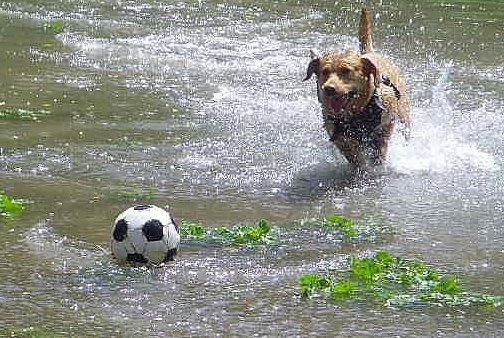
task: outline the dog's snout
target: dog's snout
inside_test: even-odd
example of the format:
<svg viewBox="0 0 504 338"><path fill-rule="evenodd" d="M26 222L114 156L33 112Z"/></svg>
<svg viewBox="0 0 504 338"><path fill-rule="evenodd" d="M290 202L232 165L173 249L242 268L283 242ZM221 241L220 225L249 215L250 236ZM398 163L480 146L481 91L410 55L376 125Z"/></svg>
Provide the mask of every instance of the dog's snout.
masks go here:
<svg viewBox="0 0 504 338"><path fill-rule="evenodd" d="M334 86L328 85L327 85L322 88L327 96L333 96L337 95L338 91L337 90Z"/></svg>

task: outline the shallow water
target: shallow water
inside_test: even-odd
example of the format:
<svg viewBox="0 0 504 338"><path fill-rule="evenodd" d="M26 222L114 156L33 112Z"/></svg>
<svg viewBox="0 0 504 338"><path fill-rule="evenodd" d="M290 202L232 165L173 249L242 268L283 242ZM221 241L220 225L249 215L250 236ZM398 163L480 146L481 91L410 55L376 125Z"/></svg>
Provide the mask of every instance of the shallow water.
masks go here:
<svg viewBox="0 0 504 338"><path fill-rule="evenodd" d="M411 93L413 117L412 139L407 143L395 134L386 167L379 171L355 174L329 142L322 128L314 82L302 82L311 49L357 49L356 30L359 6L349 1L338 1L335 6L287 1L264 4L242 1L225 3L181 1L174 3L148 1L86 2L17 1L0 3L0 108L46 109L52 114L37 121L0 120L0 190L33 201L20 220L1 225L0 294L1 328L42 327L65 336L306 336L504 336L503 310L410 307L397 310L361 301L341 304L326 300L301 301L296 290L298 277L340 264L347 254L385 249L399 255L425 260L430 266L457 274L470 289L503 295L504 261L502 148L504 87L503 15L497 1L476 5L471 1L426 1L415 5L405 1L387 1L375 6L374 42L380 52L392 58L402 68ZM290 230L278 246L265 249L233 249L184 241L180 259L167 267L152 270L119 268L98 247L108 247L111 223L118 213L137 201L123 193L143 192L138 201L170 206L176 218L202 222L207 228L263 218ZM395 230L370 241L346 244L323 233L300 228L298 219L322 216L332 212L356 219L377 218ZM52 20L62 20L65 31L55 35L43 27Z"/></svg>

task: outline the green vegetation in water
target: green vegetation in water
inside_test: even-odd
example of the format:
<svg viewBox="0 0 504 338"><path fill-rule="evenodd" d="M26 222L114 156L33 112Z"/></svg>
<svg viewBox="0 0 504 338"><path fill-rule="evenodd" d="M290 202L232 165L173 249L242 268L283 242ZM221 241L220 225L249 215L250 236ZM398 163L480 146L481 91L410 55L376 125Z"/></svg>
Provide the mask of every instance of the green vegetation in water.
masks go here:
<svg viewBox="0 0 504 338"><path fill-rule="evenodd" d="M352 238L356 236L357 232L356 228L354 224L351 220L341 216L335 215L330 215L325 218L324 222L324 226L329 229L333 229L341 231L346 237Z"/></svg>
<svg viewBox="0 0 504 338"><path fill-rule="evenodd" d="M231 228L221 227L217 228L215 232L215 237L223 241L224 243L238 246L259 245L266 245L275 244L277 241L277 237L271 231L272 229L266 220L261 220L253 224L249 224L245 223L237 225Z"/></svg>
<svg viewBox="0 0 504 338"><path fill-rule="evenodd" d="M278 243L278 236L266 220L261 220L253 224L244 223L236 225L232 227L221 227L211 230L207 230L203 226L189 222L181 222L181 234L189 239L196 239L201 240L210 239L221 243L225 245L246 246L255 245L269 245ZM337 232L344 238L352 240L362 238L369 238L374 235L387 231L391 232L390 227L383 226L381 222L369 221L355 222L347 218L336 215L330 215L322 219L310 218L301 221L301 227L319 228Z"/></svg>
<svg viewBox="0 0 504 338"><path fill-rule="evenodd" d="M129 138L131 137L125 136L118 139L117 144L134 147L132 146L142 146L144 142L140 141L131 139ZM111 139L110 139L110 141L115 141Z"/></svg>
<svg viewBox="0 0 504 338"><path fill-rule="evenodd" d="M468 306L474 304L481 304L496 307L502 305L502 297L465 291L459 286L456 276L448 274L444 275L438 273L427 268L423 262L404 259L399 257L395 257L384 251L379 251L375 256L368 258L351 257L347 272L330 273L325 275L308 274L299 278L299 284L302 298L310 298L315 295L327 294L336 300L352 299L356 297L377 299L384 302L386 306L402 306L410 304L431 304L441 306Z"/></svg>
<svg viewBox="0 0 504 338"><path fill-rule="evenodd" d="M19 109L6 109L0 110L0 119L15 120L22 120L26 121L28 120L32 121L36 121L40 118L52 114L48 111L44 110L30 110L18 108Z"/></svg>
<svg viewBox="0 0 504 338"><path fill-rule="evenodd" d="M64 32L64 26L62 21L59 21L58 20L54 21L48 22L44 24L44 30L53 34L58 34Z"/></svg>
<svg viewBox="0 0 504 338"><path fill-rule="evenodd" d="M21 338L58 338L63 336L43 327L38 327L28 326L30 327L14 328L4 328L0 329L0 337Z"/></svg>
<svg viewBox="0 0 504 338"><path fill-rule="evenodd" d="M194 239L201 239L207 236L207 230L202 226L198 224L185 221L181 221L180 224L180 231L181 235L187 238Z"/></svg>
<svg viewBox="0 0 504 338"><path fill-rule="evenodd" d="M22 213L26 205L30 203L29 201L22 199L15 199L9 196L2 192L0 192L0 218L3 218L11 220L19 217Z"/></svg>
<svg viewBox="0 0 504 338"><path fill-rule="evenodd" d="M272 228L266 220L261 220L253 224L243 223L230 228L224 227L219 227L213 230L207 230L202 226L194 223L182 221L180 227L181 235L187 238L200 240L209 239L219 242L225 245L242 246L267 245L275 244L278 240L276 234L272 233Z"/></svg>
<svg viewBox="0 0 504 338"><path fill-rule="evenodd" d="M369 239L379 234L388 233L392 233L393 229L389 226L385 225L385 222L376 218L369 218L364 220L356 221L337 215L331 214L322 219L314 218L308 218L301 221L301 227L313 227L327 230L333 232L339 232L339 233L343 239L349 239L353 240L366 238Z"/></svg>

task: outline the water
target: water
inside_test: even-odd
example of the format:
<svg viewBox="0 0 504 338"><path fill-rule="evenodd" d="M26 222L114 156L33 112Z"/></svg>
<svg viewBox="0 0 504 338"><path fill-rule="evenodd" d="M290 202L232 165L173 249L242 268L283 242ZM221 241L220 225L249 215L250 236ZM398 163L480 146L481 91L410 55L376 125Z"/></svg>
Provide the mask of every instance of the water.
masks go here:
<svg viewBox="0 0 504 338"><path fill-rule="evenodd" d="M263 4L244 1L168 3L149 1L81 2L20 1L0 4L0 104L4 107L50 110L52 114L36 122L0 120L0 188L8 193L34 201L20 220L1 226L0 328L41 327L64 336L277 336L504 336L503 310L425 308L387 309L378 304L360 302L340 304L328 301L301 302L296 291L297 277L340 264L347 254L385 249L402 256L421 259L436 269L456 273L469 289L504 295L503 198L503 121L504 83L503 16L498 2L430 1L415 4L405 1L387 1L375 4L375 43L380 52L392 58L402 68L411 92L413 119L412 138L408 144L395 134L384 170L356 175L326 139L313 82L302 82L311 49L357 49L356 30L360 6L347 0L328 5L288 1ZM145 191L151 197L147 202L170 207L176 218L204 223L208 228L264 218L293 230L275 248L251 250L225 248L189 242L183 243L181 258L169 267L151 270L118 268L99 247L108 247L111 223L116 215L135 201L120 198L122 192ZM358 219L378 218L395 229L394 234L380 236L374 241L347 245L322 234L299 228L298 219L323 216L333 212ZM44 29L44 23L61 19L65 31L56 35Z"/></svg>

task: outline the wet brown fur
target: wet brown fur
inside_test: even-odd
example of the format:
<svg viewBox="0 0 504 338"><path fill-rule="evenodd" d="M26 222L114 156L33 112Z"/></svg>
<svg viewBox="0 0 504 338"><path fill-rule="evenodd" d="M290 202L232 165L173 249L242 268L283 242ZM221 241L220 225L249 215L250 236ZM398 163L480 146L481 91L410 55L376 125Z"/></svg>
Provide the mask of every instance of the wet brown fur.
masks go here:
<svg viewBox="0 0 504 338"><path fill-rule="evenodd" d="M363 166L370 161L374 164L380 164L385 160L389 141L396 121L403 123L408 131L410 125L409 102L406 86L400 75L400 71L392 62L373 52L372 42L370 12L366 9L362 9L359 32L360 48L360 54L351 51L339 52L330 51L319 57L313 58L308 67L306 76L304 80L308 80L314 73L317 77L317 92L319 101L322 105L324 126L331 139L350 163L356 166ZM375 92L384 108L376 119L378 123L377 127L364 126L358 127L360 123L364 124L368 123L365 117L373 113L369 109ZM335 111L330 104L330 99L345 97L346 103L340 111ZM367 135L356 137L357 129L366 131ZM390 80L390 84L382 81L384 77Z"/></svg>

